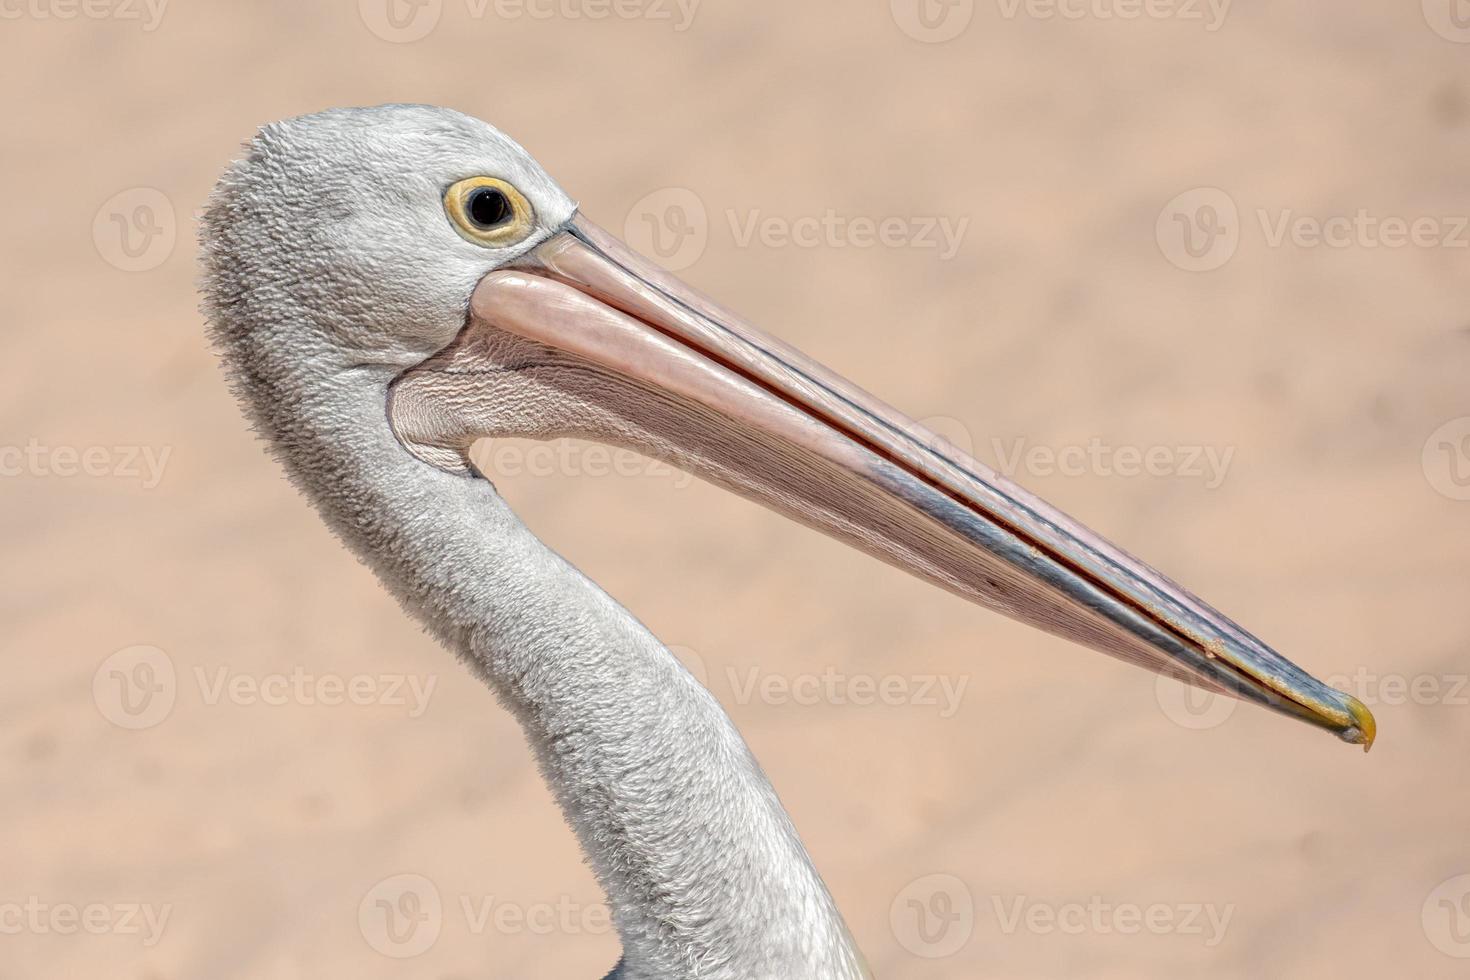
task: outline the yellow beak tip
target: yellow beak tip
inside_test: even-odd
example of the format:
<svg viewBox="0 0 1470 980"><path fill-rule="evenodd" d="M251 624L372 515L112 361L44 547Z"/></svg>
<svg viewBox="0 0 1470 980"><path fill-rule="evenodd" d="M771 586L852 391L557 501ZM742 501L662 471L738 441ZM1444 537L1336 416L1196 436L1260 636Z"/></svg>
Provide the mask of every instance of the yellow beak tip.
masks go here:
<svg viewBox="0 0 1470 980"><path fill-rule="evenodd" d="M1376 721L1370 710L1360 701L1349 695L1345 697L1347 708L1355 729L1349 736L1350 741L1363 745L1365 753L1370 750L1376 738Z"/></svg>

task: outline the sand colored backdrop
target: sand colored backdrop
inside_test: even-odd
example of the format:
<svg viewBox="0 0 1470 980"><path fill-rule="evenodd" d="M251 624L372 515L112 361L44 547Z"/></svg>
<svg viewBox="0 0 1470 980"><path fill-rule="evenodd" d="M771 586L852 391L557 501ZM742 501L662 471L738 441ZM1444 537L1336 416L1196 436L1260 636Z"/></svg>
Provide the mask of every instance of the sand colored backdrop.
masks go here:
<svg viewBox="0 0 1470 980"><path fill-rule="evenodd" d="M618 955L599 897L510 717L333 540L245 429L204 344L194 290L193 218L217 174L259 123L328 106L410 100L447 104L491 120L525 143L600 222L652 251L695 284L946 434L1170 573L1315 672L1348 687L1378 713L1381 741L1369 757L1281 717L1185 697L1142 673L1013 625L709 487L598 447L491 446L498 484L524 518L700 669L765 764L880 978L1463 977L1470 968L1470 319L1470 23L1464 3L959 0L784 4L704 0L461 0L244 3L0 0L0 263L0 606L0 979L599 978Z"/></svg>

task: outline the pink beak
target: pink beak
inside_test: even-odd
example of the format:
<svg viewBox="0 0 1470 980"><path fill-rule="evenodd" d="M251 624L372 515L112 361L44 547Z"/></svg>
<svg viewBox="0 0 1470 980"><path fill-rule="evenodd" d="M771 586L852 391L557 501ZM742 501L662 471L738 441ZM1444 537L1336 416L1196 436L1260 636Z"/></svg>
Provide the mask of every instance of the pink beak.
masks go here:
<svg viewBox="0 0 1470 980"><path fill-rule="evenodd" d="M496 372L521 371L566 417L546 435L576 435L629 446L740 493L990 609L1122 659L1260 704L1331 731L1350 742L1371 746L1376 723L1361 702L1326 686L1166 577L809 358L718 307L578 215L521 259L486 276L473 293L466 328L452 347L401 377L394 387L391 410L394 427L409 450L438 466L464 469L472 441L508 431L503 400L486 396Z"/></svg>

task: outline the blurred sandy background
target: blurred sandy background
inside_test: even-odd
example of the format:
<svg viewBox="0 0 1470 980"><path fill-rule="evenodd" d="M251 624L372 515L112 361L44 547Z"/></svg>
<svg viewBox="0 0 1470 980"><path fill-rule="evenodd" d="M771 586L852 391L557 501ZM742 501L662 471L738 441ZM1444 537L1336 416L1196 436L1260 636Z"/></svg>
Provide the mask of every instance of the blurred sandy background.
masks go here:
<svg viewBox="0 0 1470 980"><path fill-rule="evenodd" d="M254 4L4 0L0 37L4 153L0 374L5 684L0 689L0 979L600 977L618 955L599 898L509 716L338 547L245 429L203 342L194 289L193 217L217 174L259 123L332 105L424 100L482 115L520 139L599 222L655 249L695 284L998 465L1020 453L1016 477L1197 590L1317 674L1347 685L1378 713L1382 737L1370 756L1259 710L1187 700L1145 674L1003 621L716 490L594 449L497 448L501 488L528 522L701 668L767 767L880 978L1463 977L1470 969L1470 602L1470 315L1466 308L1470 230L1470 10L1444 3L1175 4L1129 20L1129 0L1073 3L1074 18L1006 0L797 4L632 0L602 20L595 5L434 0L389 11L380 0ZM376 902L403 885L443 910L393 933ZM952 255L922 243L925 219L965 228ZM857 219L899 219L889 244L866 245ZM1362 215L1346 231L1314 244L1310 222ZM784 239L831 212L847 229ZM904 693L863 705L864 678ZM1409 243L1383 219L1428 220ZM1152 452L1152 471L1131 475L1129 452Z"/></svg>

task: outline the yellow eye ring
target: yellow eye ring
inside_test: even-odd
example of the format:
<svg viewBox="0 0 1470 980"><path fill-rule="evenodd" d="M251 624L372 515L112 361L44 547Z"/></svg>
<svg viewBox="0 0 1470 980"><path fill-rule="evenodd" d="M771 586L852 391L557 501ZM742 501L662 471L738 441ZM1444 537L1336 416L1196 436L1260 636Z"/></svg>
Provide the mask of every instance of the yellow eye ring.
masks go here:
<svg viewBox="0 0 1470 980"><path fill-rule="evenodd" d="M479 176L458 181L446 190L444 198L445 210L460 235L473 243L490 247L504 247L515 243L530 233L534 224L534 212L529 202L514 186L498 178Z"/></svg>

